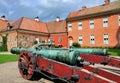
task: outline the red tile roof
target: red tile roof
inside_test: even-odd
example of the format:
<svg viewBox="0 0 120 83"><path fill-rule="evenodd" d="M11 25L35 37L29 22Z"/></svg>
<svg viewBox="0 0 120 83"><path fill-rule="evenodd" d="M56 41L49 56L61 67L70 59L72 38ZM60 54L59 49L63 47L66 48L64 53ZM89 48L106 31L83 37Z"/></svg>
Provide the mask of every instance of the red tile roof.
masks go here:
<svg viewBox="0 0 120 83"><path fill-rule="evenodd" d="M0 31L5 28L6 28L8 23L12 24L13 22L5 20L0 19Z"/></svg>
<svg viewBox="0 0 120 83"><path fill-rule="evenodd" d="M112 2L108 5L104 5L106 4L98 6L90 8L87 8L83 10L80 10L73 12L70 13L67 18L69 19L70 18L75 17L88 15L98 13L100 13L113 10L118 9L119 9L120 12L120 0L114 2Z"/></svg>
<svg viewBox="0 0 120 83"><path fill-rule="evenodd" d="M48 33L53 33L66 32L66 21L65 20L61 20L58 22L55 21L51 22L46 22L48 23L43 22L39 22L29 18L27 18L23 17L19 19L10 26L12 26L11 30L15 30L17 29L21 30L19 29L24 30L34 31ZM2 31L7 31L7 25L6 27L5 25L6 29L5 27Z"/></svg>
<svg viewBox="0 0 120 83"><path fill-rule="evenodd" d="M43 32L48 32L47 27L46 29L46 24L42 22L39 22L29 18L27 18L23 17L19 19L10 26L12 26L11 30L19 29L26 30L34 31ZM8 29L6 28L4 31L5 31Z"/></svg>
<svg viewBox="0 0 120 83"><path fill-rule="evenodd" d="M64 20L60 20L59 22L55 21L46 23L48 28L49 33L53 33L66 32L66 21Z"/></svg>

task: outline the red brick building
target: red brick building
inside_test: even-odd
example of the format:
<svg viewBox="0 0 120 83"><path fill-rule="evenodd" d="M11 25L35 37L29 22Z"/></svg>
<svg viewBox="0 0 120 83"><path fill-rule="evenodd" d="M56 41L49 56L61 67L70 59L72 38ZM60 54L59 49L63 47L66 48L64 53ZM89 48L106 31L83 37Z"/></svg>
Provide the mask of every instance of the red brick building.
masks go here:
<svg viewBox="0 0 120 83"><path fill-rule="evenodd" d="M72 12L68 15L67 20L68 36L68 42L69 46L72 45L73 42L77 42L81 44L82 47L120 47L120 1L110 2L110 0L105 0L105 4L98 6L90 8L88 8L85 6L82 7L82 9L74 12Z"/></svg>
<svg viewBox="0 0 120 83"><path fill-rule="evenodd" d="M56 46L62 45L62 47L67 47L68 43L67 45L67 32L66 21L65 20L62 20L58 21L57 22L55 21L46 23L48 28L49 34L50 34L49 39L53 41L53 44L54 42Z"/></svg>
<svg viewBox="0 0 120 83"><path fill-rule="evenodd" d="M13 23L12 24L6 23L6 27L5 28L1 30L1 34L3 35L8 34L7 39L7 46L9 51L12 47L29 47L33 46L35 41L39 42L37 43L48 42L55 43L56 46L61 45L64 47L67 47L67 34L66 25L66 21L62 20L60 20L60 19L56 21L50 22L44 23L46 22L40 22L38 17L34 19L32 19L23 17L19 19ZM2 42L2 37L0 41Z"/></svg>
<svg viewBox="0 0 120 83"><path fill-rule="evenodd" d="M41 22L39 21L39 17L37 17L34 19L27 18L23 17L19 19L13 23L6 20L5 19L4 17L0 19L0 33L1 35L8 34L7 39L8 39L7 44L8 50L9 50L13 47L30 47L34 45L35 41L40 42L50 42L55 43L56 46L61 45L64 47L66 47L71 46L73 42L78 42L83 47L120 47L120 1L110 2L110 0L105 0L105 4L98 6L90 8L88 8L85 6L82 7L82 9L74 12L71 12L66 19L67 20L60 20L59 16L58 18L57 16L56 21L46 22ZM0 36L0 42L2 42L2 38Z"/></svg>

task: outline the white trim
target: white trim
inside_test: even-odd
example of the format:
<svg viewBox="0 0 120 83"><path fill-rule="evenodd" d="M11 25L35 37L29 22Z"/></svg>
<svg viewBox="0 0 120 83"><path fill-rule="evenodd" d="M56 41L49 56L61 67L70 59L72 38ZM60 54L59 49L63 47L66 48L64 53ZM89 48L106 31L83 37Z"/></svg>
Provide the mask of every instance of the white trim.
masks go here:
<svg viewBox="0 0 120 83"><path fill-rule="evenodd" d="M95 38L93 33L91 36L90 34L90 44L95 44Z"/></svg>
<svg viewBox="0 0 120 83"><path fill-rule="evenodd" d="M103 36L104 44L109 44L109 35L108 34L104 34Z"/></svg>
<svg viewBox="0 0 120 83"><path fill-rule="evenodd" d="M81 34L78 38L78 40L79 44L83 44L83 36Z"/></svg>
<svg viewBox="0 0 120 83"><path fill-rule="evenodd" d="M92 19L90 19L90 29L94 29L94 20Z"/></svg>
<svg viewBox="0 0 120 83"><path fill-rule="evenodd" d="M82 21L79 21L78 24L78 30L82 30Z"/></svg>
<svg viewBox="0 0 120 83"><path fill-rule="evenodd" d="M108 17L103 17L103 27L108 27Z"/></svg>

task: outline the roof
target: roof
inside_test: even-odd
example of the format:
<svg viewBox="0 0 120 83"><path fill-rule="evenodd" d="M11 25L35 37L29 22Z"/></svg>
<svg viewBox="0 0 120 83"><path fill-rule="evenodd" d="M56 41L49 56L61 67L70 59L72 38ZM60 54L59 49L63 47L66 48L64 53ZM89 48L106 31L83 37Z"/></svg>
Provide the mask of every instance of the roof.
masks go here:
<svg viewBox="0 0 120 83"><path fill-rule="evenodd" d="M57 21L48 22L46 23L48 28L49 33L53 33L66 32L66 21L65 20L61 20L57 22Z"/></svg>
<svg viewBox="0 0 120 83"><path fill-rule="evenodd" d="M9 30L21 30L34 31L48 33L55 33L66 32L66 21L64 20L60 20L59 22L55 21L49 22L40 22L29 18L23 17L17 20L17 21L10 25L13 27ZM7 24L3 30L2 28L2 32L7 31L8 31L7 28Z"/></svg>
<svg viewBox="0 0 120 83"><path fill-rule="evenodd" d="M13 22L5 20L0 19L0 31L5 28L6 28L8 23L12 24Z"/></svg>
<svg viewBox="0 0 120 83"><path fill-rule="evenodd" d="M81 17L94 14L94 15L97 14L109 11L118 10L120 13L120 0L117 1L109 3L111 4L105 5L105 4L98 6L90 8L88 8L80 10L73 12L72 12L68 15L67 19L75 17L80 17L81 15Z"/></svg>
<svg viewBox="0 0 120 83"><path fill-rule="evenodd" d="M19 19L10 26L12 26L11 30L14 30L19 29L33 31L44 32L48 32L47 27L46 29L46 24L42 22L39 22L29 18L27 18L23 17ZM4 31L8 30L6 29L8 28L4 29Z"/></svg>

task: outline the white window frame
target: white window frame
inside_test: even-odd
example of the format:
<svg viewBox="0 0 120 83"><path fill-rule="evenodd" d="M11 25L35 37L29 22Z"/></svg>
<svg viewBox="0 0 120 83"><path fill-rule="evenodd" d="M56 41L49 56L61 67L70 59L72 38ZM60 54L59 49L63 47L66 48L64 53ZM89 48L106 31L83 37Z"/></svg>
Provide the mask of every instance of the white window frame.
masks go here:
<svg viewBox="0 0 120 83"><path fill-rule="evenodd" d="M82 21L79 21L78 24L78 30L82 30Z"/></svg>
<svg viewBox="0 0 120 83"><path fill-rule="evenodd" d="M93 33L91 36L90 34L90 44L93 44L91 45L95 44L95 37Z"/></svg>
<svg viewBox="0 0 120 83"><path fill-rule="evenodd" d="M70 21L68 24L68 31L72 31L72 23Z"/></svg>
<svg viewBox="0 0 120 83"><path fill-rule="evenodd" d="M109 35L108 34L104 34L103 39L104 37L104 44L109 44Z"/></svg>
<svg viewBox="0 0 120 83"><path fill-rule="evenodd" d="M39 41L39 37L36 37L35 40L39 43L37 44L41 43Z"/></svg>
<svg viewBox="0 0 120 83"><path fill-rule="evenodd" d="M78 38L78 41L80 45L83 44L83 36L81 34Z"/></svg>
<svg viewBox="0 0 120 83"><path fill-rule="evenodd" d="M73 42L73 40L71 38L69 41L69 46L72 46Z"/></svg>
<svg viewBox="0 0 120 83"><path fill-rule="evenodd" d="M62 37L59 37L58 40L58 42L62 42Z"/></svg>
<svg viewBox="0 0 120 83"><path fill-rule="evenodd" d="M90 29L94 29L94 20L92 19L90 19Z"/></svg>
<svg viewBox="0 0 120 83"><path fill-rule="evenodd" d="M120 27L120 13L118 17L118 23Z"/></svg>
<svg viewBox="0 0 120 83"><path fill-rule="evenodd" d="M34 40L34 36L30 36L30 40L28 41L33 42Z"/></svg>
<svg viewBox="0 0 120 83"><path fill-rule="evenodd" d="M48 41L49 43L53 43L53 38L49 38Z"/></svg>
<svg viewBox="0 0 120 83"><path fill-rule="evenodd" d="M108 27L108 17L103 17L103 27Z"/></svg>

